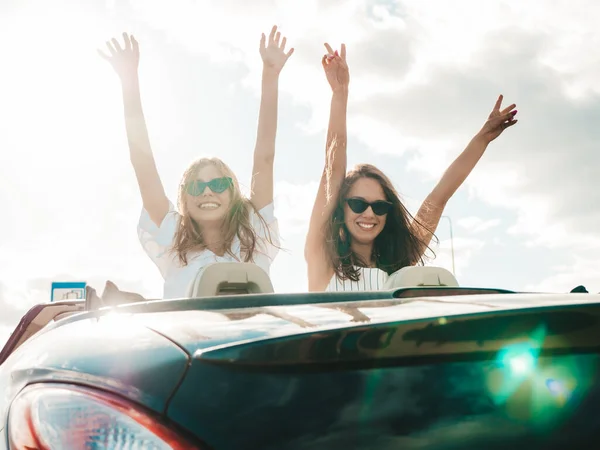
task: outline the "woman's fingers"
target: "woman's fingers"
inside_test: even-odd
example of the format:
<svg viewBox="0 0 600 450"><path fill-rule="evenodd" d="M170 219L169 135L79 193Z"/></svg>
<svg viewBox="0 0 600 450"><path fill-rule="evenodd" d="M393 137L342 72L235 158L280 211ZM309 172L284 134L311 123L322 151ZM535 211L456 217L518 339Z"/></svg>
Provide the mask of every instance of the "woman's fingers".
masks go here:
<svg viewBox="0 0 600 450"><path fill-rule="evenodd" d="M502 118L503 116L504 121L508 121L513 120L513 119L517 113L517 110L513 110L515 111L507 112L509 113L503 115Z"/></svg>
<svg viewBox="0 0 600 450"><path fill-rule="evenodd" d="M126 50L130 50L131 48L131 44L130 39L127 33L123 31L122 35L124 42L125 51Z"/></svg>
<svg viewBox="0 0 600 450"><path fill-rule="evenodd" d="M274 41L275 34L278 26L274 25L269 35L269 41L270 43Z"/></svg>
<svg viewBox="0 0 600 450"><path fill-rule="evenodd" d="M503 95L501 94L498 98L494 107L493 111L498 112L499 112L503 99Z"/></svg>
<svg viewBox="0 0 600 450"><path fill-rule="evenodd" d="M120 45L116 38L112 38L111 41L113 48L114 46L115 51L119 51L119 52L123 50Z"/></svg>
<svg viewBox="0 0 600 450"><path fill-rule="evenodd" d="M137 40L135 39L133 35L131 37L131 41L133 50L136 55L139 55L139 44Z"/></svg>
<svg viewBox="0 0 600 450"><path fill-rule="evenodd" d="M115 48L113 46L110 41L106 41L106 46L111 56L115 56L116 52Z"/></svg>
<svg viewBox="0 0 600 450"><path fill-rule="evenodd" d="M117 39L113 38L105 43L109 54L99 49L97 51L99 55L103 58L108 60L120 53L125 52L129 52L133 51L134 55L139 55L139 44L136 40L133 35L129 35L125 32L123 32L122 35L124 42L124 47L122 48Z"/></svg>
<svg viewBox="0 0 600 450"><path fill-rule="evenodd" d="M506 114L513 110L516 106L516 104L511 104L511 105L503 109L500 113L502 114Z"/></svg>

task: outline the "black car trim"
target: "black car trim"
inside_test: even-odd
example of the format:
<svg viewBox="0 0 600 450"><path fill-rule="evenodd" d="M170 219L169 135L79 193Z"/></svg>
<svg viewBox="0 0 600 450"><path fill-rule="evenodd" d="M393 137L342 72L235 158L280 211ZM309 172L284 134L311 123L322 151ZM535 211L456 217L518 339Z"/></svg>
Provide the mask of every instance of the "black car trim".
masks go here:
<svg viewBox="0 0 600 450"><path fill-rule="evenodd" d="M442 317L357 325L340 328L326 329L267 339L262 338L244 342L235 342L211 349L197 351L192 357L203 362L239 368L265 370L325 368L332 371L336 365L358 365L381 364L387 361L417 361L421 358L442 358L444 354L457 356L463 353L498 352L506 345L517 342L531 340L531 334L542 329L544 337L539 346L539 351L554 351L558 349L591 348L597 349L600 345L600 303L536 307L513 310L499 310Z"/></svg>
<svg viewBox="0 0 600 450"><path fill-rule="evenodd" d="M392 300L402 298L408 298L438 296L481 295L490 294L514 294L518 292L506 290L489 288L452 287L440 286L430 287L421 286L379 291L327 292L286 293L254 294L219 296L200 298L160 299L103 308L96 310L61 319L61 323L79 320L84 316L95 317L111 312L116 312L128 314L143 313L154 313L176 311L203 310L217 310L306 305L327 304L377 300Z"/></svg>
<svg viewBox="0 0 600 450"><path fill-rule="evenodd" d="M183 371L177 382L169 395L166 400L162 413L166 416L168 415L168 410L171 402L175 396L177 392L181 386L190 369L193 359L192 355L180 344L167 335L151 327L146 326L148 329L166 339L180 349L186 356L187 361Z"/></svg>
<svg viewBox="0 0 600 450"><path fill-rule="evenodd" d="M474 352L428 355L419 355L404 357L355 361L344 361L322 362L311 364L289 364L273 365L251 364L236 364L229 361L210 360L200 359L199 363L222 367L237 372L269 374L303 374L340 372L358 370L370 370L394 367L404 367L443 364L461 362L492 361L498 357L498 351L480 351ZM600 354L600 346L593 347L577 347L542 349L539 353L538 357L592 354Z"/></svg>

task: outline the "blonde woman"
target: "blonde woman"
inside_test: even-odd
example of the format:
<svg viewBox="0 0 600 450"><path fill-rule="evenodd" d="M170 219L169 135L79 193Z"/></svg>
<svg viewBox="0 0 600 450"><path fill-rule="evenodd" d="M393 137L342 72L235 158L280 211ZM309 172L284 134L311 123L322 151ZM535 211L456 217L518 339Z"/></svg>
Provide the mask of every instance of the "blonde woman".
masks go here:
<svg viewBox="0 0 600 450"><path fill-rule="evenodd" d="M263 33L260 44L260 52L263 62L262 89L257 138L253 161L251 194L249 199L242 195L237 179L229 167L218 158L203 158L196 161L186 170L180 183L177 209L166 195L153 156L142 109L138 75L139 45L133 36L123 33L124 47L115 38L106 44L109 54L99 52L112 66L121 80L127 133L131 160L137 179L143 203L143 208L138 226L138 233L143 249L159 269L164 279L163 298L180 298L186 296L188 286L202 267L215 262L253 262L268 272L279 247L279 232L273 205L273 167L277 122L278 88L279 74L294 50L285 51L286 40L274 26L268 38Z"/></svg>

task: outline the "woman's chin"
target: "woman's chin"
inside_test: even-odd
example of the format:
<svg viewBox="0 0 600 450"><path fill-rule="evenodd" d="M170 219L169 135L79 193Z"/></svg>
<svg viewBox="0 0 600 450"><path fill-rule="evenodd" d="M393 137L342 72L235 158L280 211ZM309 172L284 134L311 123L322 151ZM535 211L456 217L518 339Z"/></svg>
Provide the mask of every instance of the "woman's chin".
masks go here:
<svg viewBox="0 0 600 450"><path fill-rule="evenodd" d="M225 211L221 207L214 210L200 211L195 211L192 217L198 225L214 223L215 222L221 222L225 216Z"/></svg>
<svg viewBox="0 0 600 450"><path fill-rule="evenodd" d="M375 239L378 235L380 233L353 233L355 232L351 233L352 241L362 245L369 245L374 243Z"/></svg>
<svg viewBox="0 0 600 450"><path fill-rule="evenodd" d="M362 243L370 243L374 241L376 237L381 233L381 227L377 225L371 228L363 228L357 225L353 225L350 230L352 235L353 239Z"/></svg>

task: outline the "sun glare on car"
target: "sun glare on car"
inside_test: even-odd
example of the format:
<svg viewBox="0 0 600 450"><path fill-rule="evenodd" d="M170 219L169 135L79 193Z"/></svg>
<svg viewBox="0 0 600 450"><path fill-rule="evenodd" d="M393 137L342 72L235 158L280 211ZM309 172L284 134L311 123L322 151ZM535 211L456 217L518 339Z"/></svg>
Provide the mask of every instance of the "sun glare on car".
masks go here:
<svg viewBox="0 0 600 450"><path fill-rule="evenodd" d="M515 375L525 375L531 372L535 367L535 358L531 353L527 352L520 355L514 356L507 362Z"/></svg>

